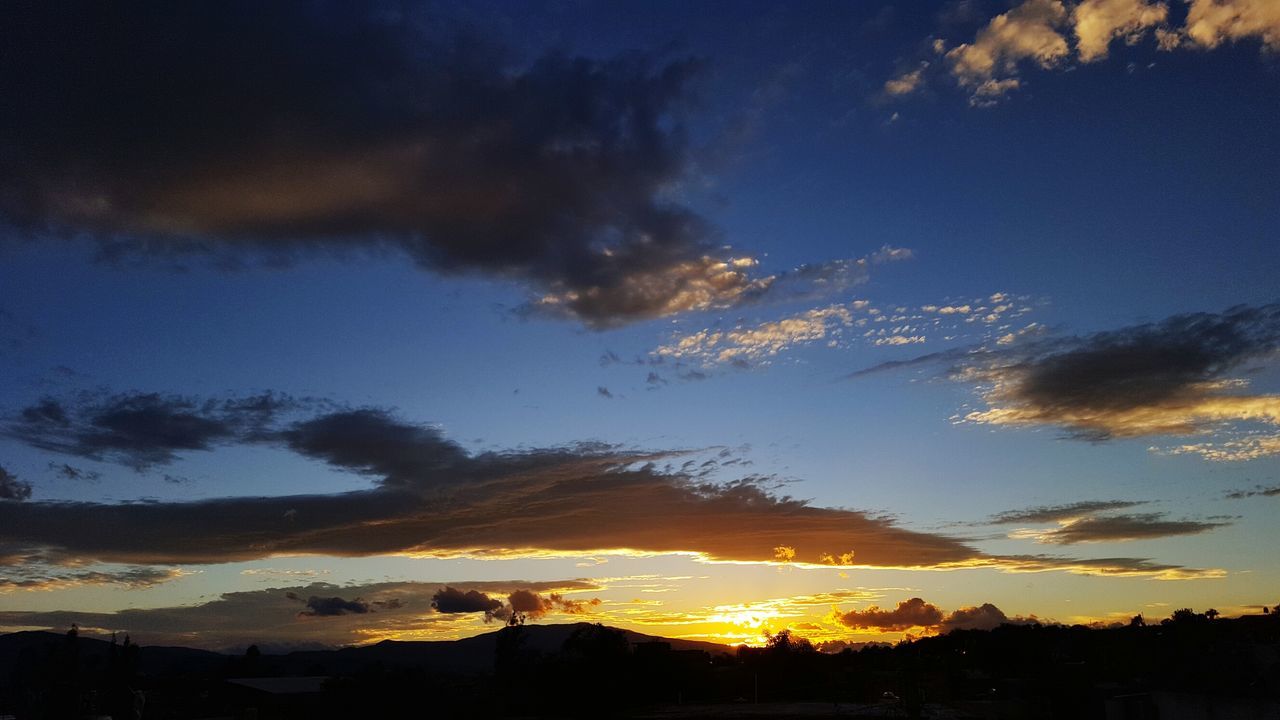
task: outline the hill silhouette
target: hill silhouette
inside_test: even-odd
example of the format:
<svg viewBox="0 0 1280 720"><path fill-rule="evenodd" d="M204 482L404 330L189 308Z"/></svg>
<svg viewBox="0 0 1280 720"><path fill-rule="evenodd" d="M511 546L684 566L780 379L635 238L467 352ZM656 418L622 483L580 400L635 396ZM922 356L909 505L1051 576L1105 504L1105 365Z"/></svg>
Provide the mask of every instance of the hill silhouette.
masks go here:
<svg viewBox="0 0 1280 720"><path fill-rule="evenodd" d="M1155 718L1183 707L1178 717L1280 717L1280 613L1228 619L1184 609L1150 625L1139 616L1127 625L1100 629L1083 626L1007 624L991 630L961 630L908 642L824 654L807 641L783 630L761 648L732 648L712 643L663 638L597 624L517 625L461 640L381 643L333 650L263 654L255 647L236 655L179 647L141 647L67 634L33 631L0 636L0 716L11 712L21 719L109 714L116 718L295 717L420 717L426 708L439 717L740 717L783 716L1017 718Z"/></svg>
<svg viewBox="0 0 1280 720"><path fill-rule="evenodd" d="M374 664L413 667L458 673L479 673L492 671L496 644L502 629L466 638L436 641L408 641L386 640L374 644L325 650L301 650L278 654L261 653L262 664L282 675L295 675L322 665L332 673L349 673ZM174 646L139 646L137 672L146 675L166 675L214 672L236 658L237 654ZM23 631L0 636L0 678L12 673L24 651L38 651L60 643L66 638L63 634L46 631ZM534 652L550 655L558 652L573 633L593 624L580 622L524 626L524 648ZM733 653L735 648L710 642L665 638L612 627L623 634L629 643L665 642L675 651L702 651L712 655ZM111 647L111 641L83 635L78 638L80 658L87 663L105 662Z"/></svg>

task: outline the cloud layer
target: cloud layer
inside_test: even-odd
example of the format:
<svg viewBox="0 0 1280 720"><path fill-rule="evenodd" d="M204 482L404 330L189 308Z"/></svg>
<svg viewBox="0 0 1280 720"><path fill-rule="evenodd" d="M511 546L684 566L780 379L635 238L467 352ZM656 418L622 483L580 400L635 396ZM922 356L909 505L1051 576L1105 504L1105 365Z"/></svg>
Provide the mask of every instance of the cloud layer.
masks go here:
<svg viewBox="0 0 1280 720"><path fill-rule="evenodd" d="M254 643L278 647L329 646L370 642L390 638L443 638L455 636L459 624L476 625L484 619L482 614L433 609L433 600L446 587L456 593L532 596L548 604L544 612L564 612L564 593L598 590L598 584L583 580L539 582L511 581L450 582L446 585L424 582L387 582L350 586L316 583L309 585L225 593L210 601L192 605L122 610L116 612L36 611L0 611L0 630L35 627L62 631L74 622L87 632L127 632L143 644L181 645L211 649L241 648ZM568 602L570 615L590 606L590 601ZM549 604L552 595L562 600L558 606Z"/></svg>
<svg viewBox="0 0 1280 720"><path fill-rule="evenodd" d="M1185 569L1132 558L1111 559L1102 564L1072 558L987 556L957 538L903 529L890 519L854 510L820 507L772 492L769 478L749 477L723 483L703 480L703 462L680 460L681 452L644 452L597 445L470 454L429 426L408 423L378 409L338 409L302 417L282 416L234 437L236 442L269 445L373 479L372 488L337 494L276 497L236 497L187 502L126 503L52 502L0 503L0 549L53 563L198 564L309 554L352 556L400 553L440 556L615 552L690 553L713 560L777 562L779 547L789 550L784 562L892 567L1000 567L1018 571L1060 569L1074 572L1168 575ZM103 456L127 464L155 453L131 435L130 453ZM45 400L31 407L59 406L67 417L97 417L68 401ZM39 447L78 455L79 443L48 442L39 434L30 440ZM168 436L147 436L162 448L176 453ZM173 401L184 408L194 402L184 398ZM86 396L87 407L97 407L98 399ZM223 408L228 402L195 404Z"/></svg>

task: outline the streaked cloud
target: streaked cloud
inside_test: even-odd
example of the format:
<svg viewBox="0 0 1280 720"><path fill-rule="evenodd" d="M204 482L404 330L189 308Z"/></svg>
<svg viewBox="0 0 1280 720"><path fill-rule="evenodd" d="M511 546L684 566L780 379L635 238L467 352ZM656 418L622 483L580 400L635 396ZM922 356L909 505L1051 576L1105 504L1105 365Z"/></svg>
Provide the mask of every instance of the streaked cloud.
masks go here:
<svg viewBox="0 0 1280 720"><path fill-rule="evenodd" d="M1200 534L1232 524L1224 521L1201 521L1186 519L1171 519L1164 513L1139 513L1133 514L1088 515L1060 520L1059 527L1045 530L1026 529L1013 532L1010 537L1033 539L1040 543L1065 544L1105 542L1118 542Z"/></svg>
<svg viewBox="0 0 1280 720"><path fill-rule="evenodd" d="M1080 558L1068 558L1040 555L1006 555L993 559L987 565L996 566L1007 572L1037 573L1055 571L1063 571L1075 574L1106 577L1147 577L1163 581L1178 581L1215 579L1225 577L1227 571L1216 568L1192 568L1154 561L1146 558L1120 557Z"/></svg>
<svg viewBox="0 0 1280 720"><path fill-rule="evenodd" d="M1228 492L1225 497L1229 499L1246 499L1256 497L1275 497L1280 496L1280 485L1268 487L1257 485L1253 489L1236 490Z"/></svg>
<svg viewBox="0 0 1280 720"><path fill-rule="evenodd" d="M989 567L1014 571L1058 569L1075 573L1160 575L1176 569L1195 577L1201 571L1128 558L1105 562L1059 557L1012 558L986 555L957 538L905 529L884 516L851 509L821 507L777 493L772 478L749 476L725 482L707 482L700 462L689 464L688 451L648 452L595 444L472 454L445 438L437 427L406 422L381 409L339 410L259 428L240 441L273 446L373 479L371 489L326 495L221 498L188 502L104 503L82 502L0 502L0 546L40 559L49 568L100 563L155 565L216 563L294 555L359 556L401 554L439 557L597 556L608 554L690 554L707 561L785 563L802 567L856 564L863 567L944 568Z"/></svg>
<svg viewBox="0 0 1280 720"><path fill-rule="evenodd" d="M1020 523L1043 523L1074 520L1104 511L1125 509L1145 504L1143 501L1129 501L1114 500L1110 501L1082 501L1068 504L1049 506L1042 506L1026 509L1005 511L992 516L989 522L997 524Z"/></svg>

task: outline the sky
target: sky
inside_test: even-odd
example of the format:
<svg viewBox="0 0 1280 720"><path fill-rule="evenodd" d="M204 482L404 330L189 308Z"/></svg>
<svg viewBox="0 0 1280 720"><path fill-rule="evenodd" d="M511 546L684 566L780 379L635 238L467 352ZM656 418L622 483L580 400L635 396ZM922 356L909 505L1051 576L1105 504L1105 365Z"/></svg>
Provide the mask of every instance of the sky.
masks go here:
<svg viewBox="0 0 1280 720"><path fill-rule="evenodd" d="M1008 622L1111 623L1211 607L1227 615L1255 612L1280 597L1280 296L1280 5L1267 0L953 0L946 2L718 2L17 4L0 11L0 276L0 631L68 628L213 649L330 647L392 639L451 639L494 630L505 622L599 622L665 636L751 644L787 628L831 650Z"/></svg>

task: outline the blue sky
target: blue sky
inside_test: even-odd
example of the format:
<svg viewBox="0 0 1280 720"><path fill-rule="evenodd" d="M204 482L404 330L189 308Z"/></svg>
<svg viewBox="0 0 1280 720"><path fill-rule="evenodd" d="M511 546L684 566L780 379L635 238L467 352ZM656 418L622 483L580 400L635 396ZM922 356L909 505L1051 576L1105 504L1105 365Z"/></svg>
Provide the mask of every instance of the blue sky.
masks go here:
<svg viewBox="0 0 1280 720"><path fill-rule="evenodd" d="M87 626L173 639L171 624L111 612L225 601L223 594L321 585L322 595L414 598L406 610L323 622L282 605L280 643L456 636L486 629L482 617L432 611L432 591L470 582L501 600L522 587L603 603L535 610L736 642L790 626L828 642L901 636L854 624L848 611L921 597L948 610L991 602L1012 618L1096 621L1187 604L1246 612L1277 593L1274 516L1280 459L1275 276L1280 215L1280 18L1261 0L1022 2L402 5L357 19L369 37L342 34L352 12L322 5L283 8L255 25L276 55L234 50L231 68L260 68L265 79L239 95L232 69L199 76L216 51L121 50L106 27L27 17L33 38L103 36L101 62L126 74L177 52L155 87L90 94L25 38L12 40L18 62L0 74L21 108L4 121L12 170L0 172L0 379L2 510L17 529L0 534L0 628L42 627L84 612ZM306 540L284 525L195 553L162 519L195 507L254 517L253 498L409 492L422 515L393 542ZM482 525L506 540L417 537L421 521L511 480L484 463L490 457L532 468L539 487L589 464L566 508L538 521L539 492ZM642 527L567 541L559 524L619 511L617 468L654 487L684 491L724 542ZM148 15L140 36L177 28L212 48L257 22L250 6ZM70 531L78 514L138 503L154 553ZM755 547L735 517L715 515L742 481L794 539ZM858 544L905 528L928 556L860 558ZM183 642L226 647L269 631L247 625L189 630ZM795 519L784 495L863 526L841 547L837 526ZM277 401L259 425L241 410L211 407L268 393ZM1036 521L990 522L998 512L1058 508ZM447 480L415 475L439 452ZM676 508L658 506L635 522L659 526ZM1093 500L1141 503L1085 511L1068 507ZM46 400L67 418L31 420ZM636 588L638 576L664 577L667 588ZM626 605L645 589L664 605ZM258 96L278 80L300 90ZM331 524L306 538L347 537ZM795 599L840 590L828 603ZM1045 534L1075 527L1083 541Z"/></svg>

